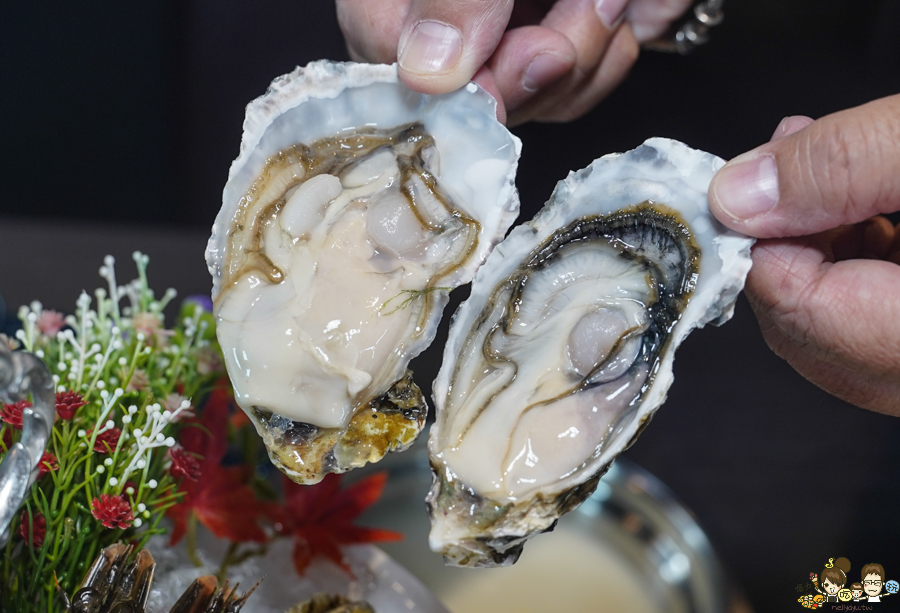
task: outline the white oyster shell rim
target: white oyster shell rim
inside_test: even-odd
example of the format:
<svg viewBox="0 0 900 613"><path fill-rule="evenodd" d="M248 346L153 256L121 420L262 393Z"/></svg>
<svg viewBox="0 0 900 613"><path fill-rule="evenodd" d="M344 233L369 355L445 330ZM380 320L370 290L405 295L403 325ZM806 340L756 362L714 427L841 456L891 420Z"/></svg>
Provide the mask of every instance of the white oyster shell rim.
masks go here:
<svg viewBox="0 0 900 613"><path fill-rule="evenodd" d="M518 214L519 200L514 181L522 142L496 120L496 100L485 90L473 82L453 93L436 96L420 94L409 89L398 80L397 65L365 64L322 60L308 64L273 80L267 92L247 105L239 157L232 163L223 193L223 204L215 220L206 251L207 266L213 278L213 300L220 291L228 232L240 201L270 156L296 143L307 143L351 129L363 127L391 128L416 121L424 122L426 131L434 137L440 154L440 172L436 175L443 189L448 190L456 205L481 224L478 251L468 265L459 268L444 284L454 286L469 282L494 245L501 240Z"/></svg>
<svg viewBox="0 0 900 613"><path fill-rule="evenodd" d="M443 462L440 438L445 401L452 383L450 379L464 341L494 287L518 268L522 259L558 229L585 215L602 215L648 200L658 202L678 211L691 228L694 239L702 249L699 279L686 308L674 329L665 352L660 357L658 370L635 415L625 426L609 435L600 454L589 459L584 467L539 490L544 495L561 493L577 485L610 463L635 437L643 421L663 403L672 380L672 367L675 349L691 330L711 322L719 324L731 317L736 296L741 290L750 267L749 253L753 240L726 229L709 213L706 193L712 176L725 162L719 158L669 139L653 138L634 150L597 159L588 168L572 173L558 184L547 204L531 222L516 227L504 241L498 245L476 276L471 296L454 315L441 369L433 385L433 396L437 412L437 419L429 434L429 451L437 466ZM481 456L468 467L451 465L444 468L480 494L489 488L484 484L492 483ZM496 502L522 502L513 496Z"/></svg>

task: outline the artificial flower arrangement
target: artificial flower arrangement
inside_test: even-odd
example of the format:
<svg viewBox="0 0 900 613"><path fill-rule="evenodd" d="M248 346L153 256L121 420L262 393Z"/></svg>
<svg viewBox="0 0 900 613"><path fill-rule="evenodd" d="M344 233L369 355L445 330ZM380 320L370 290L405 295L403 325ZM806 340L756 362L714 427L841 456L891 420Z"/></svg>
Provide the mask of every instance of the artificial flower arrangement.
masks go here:
<svg viewBox="0 0 900 613"><path fill-rule="evenodd" d="M235 406L224 373L208 299L185 300L173 328L166 328L163 313L176 294L171 289L158 299L147 282L148 256L135 252L138 278L122 286L117 284L113 258L108 255L99 271L109 286L78 297L75 315L64 316L35 302L18 311L22 326L13 339L0 336L11 348L30 351L47 363L56 386L56 419L47 449L40 461L40 475L12 525L0 572L0 605L4 611L57 611L63 594L73 594L99 552L121 540L140 550L152 535L168 533L172 546L185 538L189 555L198 562L195 552L198 524L231 543L219 571L224 576L229 565L261 552L272 538L294 538L293 564L301 575L316 556L323 556L350 572L339 545L399 539L398 533L355 526L353 520L380 496L386 476L378 473L342 489L339 476L331 475L317 486L299 486L284 478L279 489L253 469L260 460L258 439L248 419ZM0 407L0 457L20 438L25 401Z"/></svg>

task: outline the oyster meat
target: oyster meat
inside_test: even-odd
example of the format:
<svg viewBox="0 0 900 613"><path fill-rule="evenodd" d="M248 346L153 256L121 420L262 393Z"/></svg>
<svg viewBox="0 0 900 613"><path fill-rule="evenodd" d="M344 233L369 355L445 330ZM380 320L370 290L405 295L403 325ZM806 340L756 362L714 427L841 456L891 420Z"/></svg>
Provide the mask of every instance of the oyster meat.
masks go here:
<svg viewBox="0 0 900 613"><path fill-rule="evenodd" d="M530 223L517 227L494 251L477 274L470 297L455 314L441 369L433 386L437 420L429 435L429 452L435 479L427 500L432 520L430 546L452 564L464 566L495 566L515 563L527 538L551 529L559 516L584 501L617 455L632 444L661 404L672 381L673 351L693 328L728 320L750 266L750 240L725 229L709 213L706 194L711 177L724 161L671 140L651 139L635 150L603 157L559 183L546 207Z"/></svg>
<svg viewBox="0 0 900 613"><path fill-rule="evenodd" d="M233 164L207 251L219 337L237 401L253 420L275 464L296 482L315 483L329 472L343 472L409 446L424 425L427 406L406 365L432 341L450 289L468 281L518 213L518 198L512 182L521 144L495 119L495 101L475 84L446 96L424 96L398 83L396 67L317 62L275 80L267 94L248 105L240 156Z"/></svg>

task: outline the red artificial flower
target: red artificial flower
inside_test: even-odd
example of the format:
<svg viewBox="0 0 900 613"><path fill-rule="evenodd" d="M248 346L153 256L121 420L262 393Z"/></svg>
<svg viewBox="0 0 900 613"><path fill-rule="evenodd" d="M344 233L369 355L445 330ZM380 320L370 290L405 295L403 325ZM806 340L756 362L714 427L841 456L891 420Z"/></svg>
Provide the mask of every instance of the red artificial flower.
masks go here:
<svg viewBox="0 0 900 613"><path fill-rule="evenodd" d="M120 429L114 427L98 434L93 448L97 453L111 454L115 452L121 433ZM91 437L93 432L93 428L86 433L87 438Z"/></svg>
<svg viewBox="0 0 900 613"><path fill-rule="evenodd" d="M61 313L53 310L43 310L36 320L36 325L40 332L46 336L53 337L66 325L64 317Z"/></svg>
<svg viewBox="0 0 900 613"><path fill-rule="evenodd" d="M12 431L9 429L3 429L2 440L5 450L8 451L13 444L12 437Z"/></svg>
<svg viewBox="0 0 900 613"><path fill-rule="evenodd" d="M264 542L268 538L258 522L265 515L268 505L259 501L247 482L251 473L247 467L225 467L220 464L227 450L227 429L229 409L231 400L226 388L222 387L212 392L203 410L201 421L191 420L181 433L181 444L186 452L203 456L198 468L203 478L197 481L183 479L178 489L184 494L181 501L167 510L167 515L174 521L170 544L177 544L186 534L187 522L192 514L216 536L235 542Z"/></svg>
<svg viewBox="0 0 900 613"><path fill-rule="evenodd" d="M94 498L92 504L92 515L98 520L107 528L119 528L124 529L129 527L134 519L133 511L130 504L120 495L115 495L101 494L100 498Z"/></svg>
<svg viewBox="0 0 900 613"><path fill-rule="evenodd" d="M46 520L44 516L39 513L34 516L33 522L29 512L23 512L19 526L19 534L27 544L29 544L36 549L42 546L46 533Z"/></svg>
<svg viewBox="0 0 900 613"><path fill-rule="evenodd" d="M24 400L11 404L3 404L3 406L0 410L0 419L17 429L22 429L23 425L23 410L32 406L32 405L28 400Z"/></svg>
<svg viewBox="0 0 900 613"><path fill-rule="evenodd" d="M72 420L77 409L88 404L81 395L71 390L67 390L64 392L56 394L56 410L60 417L65 420Z"/></svg>
<svg viewBox="0 0 900 613"><path fill-rule="evenodd" d="M169 469L172 475L177 478L182 477L193 481L197 481L201 474L200 463L197 458L181 447L174 447L168 451L172 461Z"/></svg>
<svg viewBox="0 0 900 613"><path fill-rule="evenodd" d="M352 522L368 507L380 497L388 474L382 472L360 480L345 488L340 489L341 475L329 474L317 485L298 485L284 477L285 502L277 516L282 532L294 536L293 561L298 574L303 575L312 560L319 556L327 558L349 573L350 569L340 549L341 545L401 540L403 535L392 531L355 526Z"/></svg>
<svg viewBox="0 0 900 613"><path fill-rule="evenodd" d="M39 476L42 476L47 473L53 471L58 470L59 466L58 465L57 459L51 452L44 452L38 464L39 472Z"/></svg>

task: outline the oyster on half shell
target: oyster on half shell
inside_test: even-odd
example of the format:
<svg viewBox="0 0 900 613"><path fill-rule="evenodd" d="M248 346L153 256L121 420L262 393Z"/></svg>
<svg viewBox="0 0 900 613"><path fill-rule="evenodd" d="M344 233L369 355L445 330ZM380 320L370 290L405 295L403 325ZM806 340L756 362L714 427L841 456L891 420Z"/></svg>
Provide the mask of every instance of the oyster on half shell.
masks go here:
<svg viewBox="0 0 900 613"><path fill-rule="evenodd" d="M441 369L433 387L437 416L428 443L435 481L427 500L432 520L430 546L452 564L467 566L495 566L515 563L527 538L552 528L559 516L584 501L617 455L631 445L664 400L672 379L673 351L693 328L728 320L750 265L751 240L726 230L709 214L706 195L710 179L724 161L671 140L652 139L633 151L605 156L559 183L548 203L533 221L516 228L493 252L476 276L471 296L455 314Z"/></svg>
<svg viewBox="0 0 900 613"><path fill-rule="evenodd" d="M329 472L343 472L409 446L424 425L427 406L406 365L432 341L450 289L468 281L518 213L518 198L512 183L521 144L495 119L495 101L475 84L447 96L425 96L411 91L397 81L396 67L317 62L275 80L265 95L248 105L240 156L233 164L207 250L218 335L238 403L253 420L275 464L296 482L315 483Z"/></svg>

